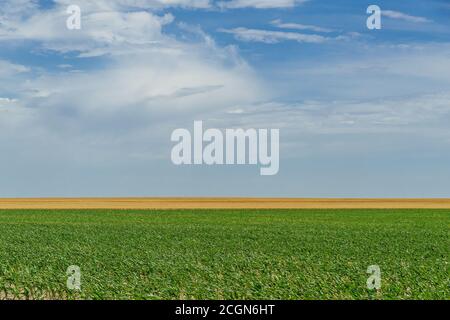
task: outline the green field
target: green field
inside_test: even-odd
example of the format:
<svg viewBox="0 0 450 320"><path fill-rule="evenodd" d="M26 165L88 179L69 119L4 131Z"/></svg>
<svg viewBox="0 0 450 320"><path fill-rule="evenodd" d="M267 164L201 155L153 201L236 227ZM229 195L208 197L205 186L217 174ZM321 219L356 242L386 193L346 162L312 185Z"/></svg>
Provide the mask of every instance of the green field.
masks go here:
<svg viewBox="0 0 450 320"><path fill-rule="evenodd" d="M42 298L125 299L449 299L449 241L450 210L196 210L174 211L114 211L108 210L86 211L70 211L15 210L0 212L0 298ZM81 266L81 292L73 292L66 288L66 268L71 265ZM368 265L379 265L382 273L381 291L371 291L366 288L367 270Z"/></svg>

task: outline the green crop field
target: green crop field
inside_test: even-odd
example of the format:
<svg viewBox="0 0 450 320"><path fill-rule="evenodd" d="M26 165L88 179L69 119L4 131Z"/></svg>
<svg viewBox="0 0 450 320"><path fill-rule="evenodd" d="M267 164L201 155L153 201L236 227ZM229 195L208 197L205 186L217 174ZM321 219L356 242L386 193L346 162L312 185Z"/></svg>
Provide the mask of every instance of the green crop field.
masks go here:
<svg viewBox="0 0 450 320"><path fill-rule="evenodd" d="M59 211L23 210L0 211L0 298L65 299L324 299L449 299L449 238L450 210L206 210L160 211L63 210ZM66 270L72 264L81 268L81 291L70 291L66 285ZM370 275L366 273L369 265L378 265L381 269L381 290L367 290L366 280Z"/></svg>

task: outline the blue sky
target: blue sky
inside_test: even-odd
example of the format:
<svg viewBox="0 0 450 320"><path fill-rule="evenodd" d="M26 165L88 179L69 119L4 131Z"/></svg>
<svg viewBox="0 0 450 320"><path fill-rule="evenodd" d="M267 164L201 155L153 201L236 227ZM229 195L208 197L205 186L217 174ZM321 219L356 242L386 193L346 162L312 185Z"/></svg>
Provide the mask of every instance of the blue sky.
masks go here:
<svg viewBox="0 0 450 320"><path fill-rule="evenodd" d="M299 197L449 197L450 186L450 4L444 0L363 1L241 0L222 1L196 0L60 0L54 1L0 0L0 197L45 196L276 196ZM202 120L210 128L279 128L281 132L280 171L275 177L260 177L255 166L174 166L170 160L170 133L177 128L191 128L194 120ZM66 8L73 3L81 7L82 30L66 30ZM382 9L382 30L368 30L366 8L373 3Z"/></svg>

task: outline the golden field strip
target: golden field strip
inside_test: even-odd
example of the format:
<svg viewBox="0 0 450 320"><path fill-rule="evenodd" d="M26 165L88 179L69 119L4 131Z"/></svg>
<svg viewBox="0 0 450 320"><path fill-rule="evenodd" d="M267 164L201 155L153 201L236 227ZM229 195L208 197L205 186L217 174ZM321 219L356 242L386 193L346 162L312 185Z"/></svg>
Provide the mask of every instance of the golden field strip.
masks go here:
<svg viewBox="0 0 450 320"><path fill-rule="evenodd" d="M0 199L0 210L5 209L139 209L143 210L148 209L265 209L450 209L450 198L446 199L347 199L330 198L328 199L296 198L17 198L13 199L7 198Z"/></svg>

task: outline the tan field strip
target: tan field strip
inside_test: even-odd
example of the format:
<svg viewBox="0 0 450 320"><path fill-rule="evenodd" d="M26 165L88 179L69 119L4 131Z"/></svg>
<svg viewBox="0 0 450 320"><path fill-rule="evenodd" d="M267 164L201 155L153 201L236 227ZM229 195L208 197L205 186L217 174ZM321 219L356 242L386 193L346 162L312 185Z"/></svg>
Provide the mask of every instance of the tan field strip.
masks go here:
<svg viewBox="0 0 450 320"><path fill-rule="evenodd" d="M3 209L253 209L354 209L358 208L377 209L450 209L450 199L336 199L280 198L42 198L0 199L0 210Z"/></svg>

